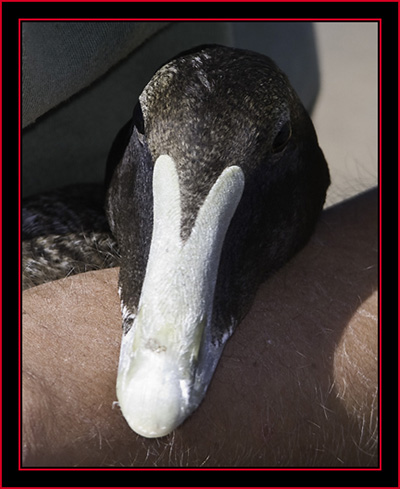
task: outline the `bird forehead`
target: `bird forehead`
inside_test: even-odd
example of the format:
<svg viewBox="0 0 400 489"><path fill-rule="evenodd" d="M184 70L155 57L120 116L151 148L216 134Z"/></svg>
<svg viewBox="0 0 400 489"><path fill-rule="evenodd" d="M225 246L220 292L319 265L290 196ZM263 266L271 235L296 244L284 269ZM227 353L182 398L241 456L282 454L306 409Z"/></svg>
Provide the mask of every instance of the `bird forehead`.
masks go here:
<svg viewBox="0 0 400 489"><path fill-rule="evenodd" d="M268 57L261 55L243 54L239 51L227 49L203 51L174 59L159 69L144 89L140 99L145 119L150 119L156 112L158 118L172 113L175 120L178 112L182 116L193 117L198 113L198 119L203 120L205 103L209 112L218 114L220 119L233 119L240 114L250 120L267 120L284 110L292 97L292 90L286 77Z"/></svg>
<svg viewBox="0 0 400 489"><path fill-rule="evenodd" d="M215 181L226 166L239 165L246 174L264 157L266 150L284 121L290 116L293 103L292 90L285 76L270 59L262 55L223 48L196 52L176 58L158 70L143 91L139 99L142 108L147 142L153 161L163 154L170 156L176 163L179 176L182 205L182 229L190 230L199 207Z"/></svg>
<svg viewBox="0 0 400 489"><path fill-rule="evenodd" d="M204 75L204 81L192 81L184 77L171 81L167 74L167 81L157 78L145 90L140 98L142 106L148 144L154 160L162 153L170 154L179 164L184 160L194 161L196 166L201 166L205 163L221 161L224 166L230 160L245 160L253 154L262 134L265 143L270 143L284 120L288 119L292 110L290 96L274 93L275 87L270 80L258 80L253 90L249 83L236 84L235 79L229 81L227 76L223 83L215 83L208 75ZM174 67L167 67L166 73L173 74ZM262 86L269 84L273 85L271 90ZM212 90L204 85L214 86Z"/></svg>

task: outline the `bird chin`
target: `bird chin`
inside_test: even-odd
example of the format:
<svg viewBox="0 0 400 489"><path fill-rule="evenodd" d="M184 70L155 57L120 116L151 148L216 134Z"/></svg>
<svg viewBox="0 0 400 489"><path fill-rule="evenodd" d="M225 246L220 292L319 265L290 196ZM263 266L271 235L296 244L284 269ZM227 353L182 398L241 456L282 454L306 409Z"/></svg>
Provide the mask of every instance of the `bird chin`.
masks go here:
<svg viewBox="0 0 400 489"><path fill-rule="evenodd" d="M242 195L244 184L244 174L238 166L227 167L215 182L200 208L190 235L184 242L181 237L181 209L179 180L175 163L168 155L159 157L155 163L153 177L153 233L147 265L136 317L121 303L123 313L134 320L131 329L123 336L117 382L117 395L122 412L131 428L144 437L160 437L166 435L183 422L202 400L215 369L223 347L223 341L216 341L213 337L212 314L215 288L221 251L227 230ZM226 325L226 331L232 325Z"/></svg>
<svg viewBox="0 0 400 489"><path fill-rule="evenodd" d="M148 438L161 437L169 434L185 420L199 405L203 399L223 349L223 343L214 344L202 324L198 324L196 338L191 338L187 344L176 344L166 339L162 342L154 338L140 338L141 326L135 323L128 333L122 338L120 361L117 382L117 396L121 410L130 428L138 434Z"/></svg>

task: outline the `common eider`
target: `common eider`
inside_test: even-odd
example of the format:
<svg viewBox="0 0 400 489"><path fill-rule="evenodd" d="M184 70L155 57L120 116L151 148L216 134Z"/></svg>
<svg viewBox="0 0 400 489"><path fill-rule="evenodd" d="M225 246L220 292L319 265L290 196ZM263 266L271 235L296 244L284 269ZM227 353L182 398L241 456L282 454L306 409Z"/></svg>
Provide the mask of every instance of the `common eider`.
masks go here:
<svg viewBox="0 0 400 489"><path fill-rule="evenodd" d="M123 329L117 384L117 396L124 417L134 431L145 437L159 437L169 434L199 406L206 392L226 342L249 309L259 285L301 249L312 233L324 203L329 181L329 172L309 116L286 77L268 57L254 52L213 45L200 47L177 56L158 70L140 95L131 120L119 133L110 153L108 165L107 217L122 256L119 283Z"/></svg>

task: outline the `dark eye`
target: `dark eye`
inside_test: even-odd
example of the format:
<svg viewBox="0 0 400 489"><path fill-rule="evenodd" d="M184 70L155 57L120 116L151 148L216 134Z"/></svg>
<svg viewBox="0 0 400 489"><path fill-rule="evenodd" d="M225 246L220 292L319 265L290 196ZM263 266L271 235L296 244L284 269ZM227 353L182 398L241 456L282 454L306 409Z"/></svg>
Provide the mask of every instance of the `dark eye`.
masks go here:
<svg viewBox="0 0 400 489"><path fill-rule="evenodd" d="M287 122L283 124L281 128L275 137L275 138L272 145L272 151L275 153L282 151L290 139L292 134L292 130L291 126L290 121L287 121Z"/></svg>
<svg viewBox="0 0 400 489"><path fill-rule="evenodd" d="M144 125L143 115L140 103L138 101L134 109L132 119L134 125L137 129L139 133L143 135L145 134Z"/></svg>

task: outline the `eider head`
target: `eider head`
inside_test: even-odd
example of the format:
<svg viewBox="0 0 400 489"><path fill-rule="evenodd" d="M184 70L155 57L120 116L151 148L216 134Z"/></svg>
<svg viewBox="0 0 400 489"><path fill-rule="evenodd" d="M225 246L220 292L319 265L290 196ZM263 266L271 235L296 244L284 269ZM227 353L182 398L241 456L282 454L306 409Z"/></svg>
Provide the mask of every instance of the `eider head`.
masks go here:
<svg viewBox="0 0 400 489"><path fill-rule="evenodd" d="M109 167L115 166L108 192L107 211L111 228L117 239L122 257L119 283L123 322L123 334L117 384L117 395L123 413L131 429L146 437L159 437L170 433L196 409L204 396L226 341L248 310L259 285L303 246L311 234L323 205L329 181L329 173L310 119L286 77L269 58L256 53L219 46L208 46L180 55L158 70L140 96L131 121L120 133L110 154Z"/></svg>

